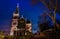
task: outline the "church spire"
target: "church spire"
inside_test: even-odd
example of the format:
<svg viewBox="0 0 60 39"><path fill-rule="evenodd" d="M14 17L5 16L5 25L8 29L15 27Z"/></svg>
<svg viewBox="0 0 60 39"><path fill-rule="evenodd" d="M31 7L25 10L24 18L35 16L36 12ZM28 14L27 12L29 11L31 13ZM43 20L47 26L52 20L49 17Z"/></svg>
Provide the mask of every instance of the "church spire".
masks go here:
<svg viewBox="0 0 60 39"><path fill-rule="evenodd" d="M18 2L16 8L15 13L19 13L19 4Z"/></svg>
<svg viewBox="0 0 60 39"><path fill-rule="evenodd" d="M14 13L13 14L12 23L11 32L10 30L10 35L14 35L14 31L17 29L19 17L19 3L17 3L16 9Z"/></svg>
<svg viewBox="0 0 60 39"><path fill-rule="evenodd" d="M17 8L19 8L19 3L17 3Z"/></svg>
<svg viewBox="0 0 60 39"><path fill-rule="evenodd" d="M24 18L22 14L21 17L22 18Z"/></svg>

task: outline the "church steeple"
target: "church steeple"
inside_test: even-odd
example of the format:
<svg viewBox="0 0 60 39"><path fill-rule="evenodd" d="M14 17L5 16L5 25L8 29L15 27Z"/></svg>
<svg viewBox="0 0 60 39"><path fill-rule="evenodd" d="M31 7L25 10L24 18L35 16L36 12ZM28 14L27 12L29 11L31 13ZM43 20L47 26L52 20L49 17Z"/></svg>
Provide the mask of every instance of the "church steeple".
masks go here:
<svg viewBox="0 0 60 39"><path fill-rule="evenodd" d="M11 28L10 35L13 35L15 30L17 29L19 17L19 3L17 3L16 9L14 13L13 14L12 23L11 27L12 26Z"/></svg>
<svg viewBox="0 0 60 39"><path fill-rule="evenodd" d="M16 9L13 14L13 17L19 17L19 3L17 3Z"/></svg>
<svg viewBox="0 0 60 39"><path fill-rule="evenodd" d="M21 19L22 17L24 19L23 15L21 15Z"/></svg>
<svg viewBox="0 0 60 39"><path fill-rule="evenodd" d="M18 2L16 8L15 13L19 13L19 4Z"/></svg>

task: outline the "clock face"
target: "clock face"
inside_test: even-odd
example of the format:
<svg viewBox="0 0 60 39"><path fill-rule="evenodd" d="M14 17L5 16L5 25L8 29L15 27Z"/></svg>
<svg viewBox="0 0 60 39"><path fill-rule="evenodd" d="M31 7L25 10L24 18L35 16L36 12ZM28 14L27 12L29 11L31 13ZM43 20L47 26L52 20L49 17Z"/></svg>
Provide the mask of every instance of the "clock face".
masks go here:
<svg viewBox="0 0 60 39"><path fill-rule="evenodd" d="M25 20L24 19L20 19L18 22L18 26L16 27L21 28L25 28Z"/></svg>
<svg viewBox="0 0 60 39"><path fill-rule="evenodd" d="M24 21L20 21L20 23L24 23Z"/></svg>

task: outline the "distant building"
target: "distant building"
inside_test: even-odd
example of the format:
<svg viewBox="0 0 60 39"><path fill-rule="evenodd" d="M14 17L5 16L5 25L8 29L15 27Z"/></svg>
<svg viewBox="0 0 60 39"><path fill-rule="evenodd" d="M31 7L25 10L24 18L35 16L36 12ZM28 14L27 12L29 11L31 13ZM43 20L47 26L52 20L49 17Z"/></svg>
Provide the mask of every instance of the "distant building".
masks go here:
<svg viewBox="0 0 60 39"><path fill-rule="evenodd" d="M10 34L11 36L15 35L13 36L22 36L27 34L27 32L25 31L32 32L32 23L29 21L25 20L25 17L24 19L23 14L20 18L19 15L19 4L17 4L16 10L13 14L12 20L12 24Z"/></svg>

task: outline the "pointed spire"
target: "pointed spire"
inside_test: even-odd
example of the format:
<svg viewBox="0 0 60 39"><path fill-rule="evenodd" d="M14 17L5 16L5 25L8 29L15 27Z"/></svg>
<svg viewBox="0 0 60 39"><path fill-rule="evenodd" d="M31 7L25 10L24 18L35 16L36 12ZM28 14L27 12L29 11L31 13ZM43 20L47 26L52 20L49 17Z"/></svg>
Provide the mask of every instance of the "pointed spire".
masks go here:
<svg viewBox="0 0 60 39"><path fill-rule="evenodd" d="M15 13L19 13L19 4L18 2L16 8Z"/></svg>
<svg viewBox="0 0 60 39"><path fill-rule="evenodd" d="M17 3L17 8L19 8L19 3Z"/></svg>
<svg viewBox="0 0 60 39"><path fill-rule="evenodd" d="M21 18L24 18L22 14Z"/></svg>

